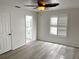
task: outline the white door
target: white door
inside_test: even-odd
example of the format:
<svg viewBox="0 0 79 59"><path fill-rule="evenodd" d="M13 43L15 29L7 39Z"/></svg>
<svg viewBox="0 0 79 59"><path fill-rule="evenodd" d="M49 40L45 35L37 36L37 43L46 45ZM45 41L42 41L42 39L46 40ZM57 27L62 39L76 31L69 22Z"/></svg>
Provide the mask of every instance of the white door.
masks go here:
<svg viewBox="0 0 79 59"><path fill-rule="evenodd" d="M32 16L28 16L27 14L26 19L26 42L31 41L32 41L33 37L33 32L32 34L33 30L33 17Z"/></svg>
<svg viewBox="0 0 79 59"><path fill-rule="evenodd" d="M10 17L9 13L3 12L4 13L0 13L0 54L1 54L10 50L11 50L11 38L10 34L11 36L10 31Z"/></svg>

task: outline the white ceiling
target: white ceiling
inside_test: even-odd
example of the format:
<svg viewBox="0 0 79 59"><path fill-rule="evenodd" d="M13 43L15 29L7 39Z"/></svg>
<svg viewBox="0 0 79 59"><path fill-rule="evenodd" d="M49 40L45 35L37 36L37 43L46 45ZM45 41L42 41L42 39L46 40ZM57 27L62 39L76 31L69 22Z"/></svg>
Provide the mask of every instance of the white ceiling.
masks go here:
<svg viewBox="0 0 79 59"><path fill-rule="evenodd" d="M32 8L28 8L24 7L25 4L29 5L27 4L36 4L33 2L37 0L0 0L0 6L4 5L5 6L9 6L14 7L15 5L19 6L24 9L28 9L36 11L38 11ZM79 0L59 0L60 5L54 8L49 8L49 10L56 10L61 9L74 8L79 8ZM49 1L50 4L50 1L53 1L51 0L46 0Z"/></svg>

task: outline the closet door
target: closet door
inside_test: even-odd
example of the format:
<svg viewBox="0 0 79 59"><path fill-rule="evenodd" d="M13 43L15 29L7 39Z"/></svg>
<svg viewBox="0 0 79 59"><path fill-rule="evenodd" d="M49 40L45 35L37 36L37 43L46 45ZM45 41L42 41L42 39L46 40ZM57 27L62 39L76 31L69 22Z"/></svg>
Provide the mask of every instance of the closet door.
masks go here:
<svg viewBox="0 0 79 59"><path fill-rule="evenodd" d="M10 17L9 13L4 12L0 12L0 54L1 54L10 50L11 50L11 39L10 26Z"/></svg>

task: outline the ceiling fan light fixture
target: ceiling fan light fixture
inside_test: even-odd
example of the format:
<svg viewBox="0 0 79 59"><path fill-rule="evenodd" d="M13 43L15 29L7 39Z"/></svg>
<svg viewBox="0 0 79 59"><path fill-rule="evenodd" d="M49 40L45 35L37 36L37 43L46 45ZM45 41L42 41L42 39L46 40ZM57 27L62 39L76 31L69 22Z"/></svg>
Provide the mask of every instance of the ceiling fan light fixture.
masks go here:
<svg viewBox="0 0 79 59"><path fill-rule="evenodd" d="M46 2L47 0L37 0L36 4L37 3L37 5L23 5L28 7L34 7L34 9L37 9L38 11L44 11L45 10L46 11L48 8L50 8L50 7L55 7L59 5L59 3L58 0L54 0L53 1L51 0L50 3L48 3ZM52 3L51 3L52 2ZM46 10L45 9L46 9Z"/></svg>
<svg viewBox="0 0 79 59"><path fill-rule="evenodd" d="M37 7L37 11L38 10L42 11L46 9L45 8L44 6L41 6Z"/></svg>

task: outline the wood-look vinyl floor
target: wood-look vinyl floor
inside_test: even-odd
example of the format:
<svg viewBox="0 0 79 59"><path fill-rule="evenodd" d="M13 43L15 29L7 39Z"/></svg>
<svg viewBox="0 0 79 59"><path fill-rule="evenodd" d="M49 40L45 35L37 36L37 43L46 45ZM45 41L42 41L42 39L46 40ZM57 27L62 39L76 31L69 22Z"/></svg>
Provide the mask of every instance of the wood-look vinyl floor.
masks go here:
<svg viewBox="0 0 79 59"><path fill-rule="evenodd" d="M13 51L10 51L1 55L0 54L0 59L79 59L78 57L79 55L79 49L77 49L75 48L62 45L45 42L39 41L34 41L29 43L28 43L24 46L17 49Z"/></svg>

